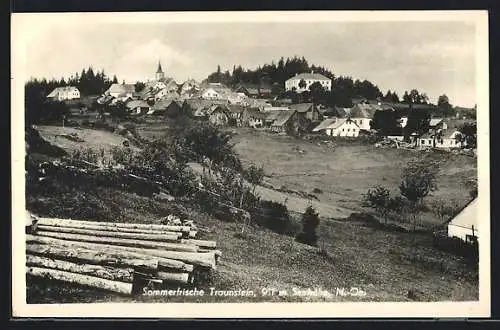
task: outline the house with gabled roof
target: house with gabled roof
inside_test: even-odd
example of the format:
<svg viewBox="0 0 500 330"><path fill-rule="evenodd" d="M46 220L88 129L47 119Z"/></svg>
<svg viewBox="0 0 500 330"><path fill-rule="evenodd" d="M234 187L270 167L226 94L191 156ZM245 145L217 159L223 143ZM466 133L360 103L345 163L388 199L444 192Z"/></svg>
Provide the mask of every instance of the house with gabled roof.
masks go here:
<svg viewBox="0 0 500 330"><path fill-rule="evenodd" d="M133 84L122 84L116 83L111 85L105 93L114 97L120 98L128 96L132 98L134 96L135 92L135 85Z"/></svg>
<svg viewBox="0 0 500 330"><path fill-rule="evenodd" d="M147 102L143 100L132 100L126 103L126 105L127 109L133 114L145 114L151 110L151 108Z"/></svg>
<svg viewBox="0 0 500 330"><path fill-rule="evenodd" d="M63 87L59 87L55 88L52 92L47 95L47 98L59 101L77 99L81 98L80 97L80 92L77 87L71 86L65 86Z"/></svg>
<svg viewBox="0 0 500 330"><path fill-rule="evenodd" d="M455 237L469 243L476 243L479 235L478 214L478 201L477 197L468 203L452 218L447 221L447 232L449 237Z"/></svg>
<svg viewBox="0 0 500 330"><path fill-rule="evenodd" d="M347 112L346 116L352 120L360 129L367 131L371 129L371 121L376 111L384 110L384 108L377 104L359 103L355 105Z"/></svg>
<svg viewBox="0 0 500 330"><path fill-rule="evenodd" d="M358 137L360 133L361 129L354 121L349 118L332 118L330 119L326 119L313 129L313 132L323 132L328 136L351 137Z"/></svg>
<svg viewBox="0 0 500 330"><path fill-rule="evenodd" d="M323 118L321 114L315 105L316 104L310 103L299 103L295 104L291 104L289 107L291 110L295 110L306 118L313 122L318 122L322 120Z"/></svg>
<svg viewBox="0 0 500 330"><path fill-rule="evenodd" d="M248 108L247 106L243 112L242 123L243 121L243 126L246 126L256 128L260 128L264 126L264 121L266 117L266 113L265 113L261 111L257 108Z"/></svg>

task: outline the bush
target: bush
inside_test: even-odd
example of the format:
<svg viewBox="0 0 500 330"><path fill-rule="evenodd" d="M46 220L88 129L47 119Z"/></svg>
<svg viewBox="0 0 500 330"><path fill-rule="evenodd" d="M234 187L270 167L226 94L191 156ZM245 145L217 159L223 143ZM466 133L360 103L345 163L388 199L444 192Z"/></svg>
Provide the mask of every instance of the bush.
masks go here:
<svg viewBox="0 0 500 330"><path fill-rule="evenodd" d="M443 234L435 234L433 242L435 247L439 249L465 258L467 262L471 265L477 266L479 261L479 247L478 243L467 243L460 239L461 238L444 236Z"/></svg>
<svg viewBox="0 0 500 330"><path fill-rule="evenodd" d="M291 226L291 222L289 213L285 205L277 202L269 201L260 201L259 205L251 212L252 219L259 225L281 234L285 234Z"/></svg>
<svg viewBox="0 0 500 330"><path fill-rule="evenodd" d="M312 206L308 206L304 213L302 217L302 230L296 237L296 241L301 243L310 245L317 246L317 238L316 229L319 224L319 217L317 213Z"/></svg>

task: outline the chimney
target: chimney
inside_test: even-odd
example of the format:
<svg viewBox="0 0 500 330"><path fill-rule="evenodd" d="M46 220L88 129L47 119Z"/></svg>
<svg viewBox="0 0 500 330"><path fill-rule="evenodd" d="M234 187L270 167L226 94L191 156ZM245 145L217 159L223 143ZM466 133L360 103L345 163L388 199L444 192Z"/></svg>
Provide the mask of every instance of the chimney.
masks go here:
<svg viewBox="0 0 500 330"><path fill-rule="evenodd" d="M311 74L315 73L313 72L315 71L311 70Z"/></svg>
<svg viewBox="0 0 500 330"><path fill-rule="evenodd" d="M298 73L295 73L295 76L298 76Z"/></svg>

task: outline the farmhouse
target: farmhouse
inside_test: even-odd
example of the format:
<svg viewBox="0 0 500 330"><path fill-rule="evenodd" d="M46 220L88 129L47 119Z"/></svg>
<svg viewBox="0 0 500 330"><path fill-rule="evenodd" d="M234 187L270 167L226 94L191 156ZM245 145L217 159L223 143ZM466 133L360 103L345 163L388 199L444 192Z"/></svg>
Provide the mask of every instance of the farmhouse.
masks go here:
<svg viewBox="0 0 500 330"><path fill-rule="evenodd" d="M47 95L47 98L59 101L75 99L79 99L80 97L80 93L79 91L76 87L72 86L68 86L64 87L58 87L54 89L51 93Z"/></svg>
<svg viewBox="0 0 500 330"><path fill-rule="evenodd" d="M285 91L291 91L293 90L299 93L304 91L308 91L310 86L315 82L319 82L323 88L327 91L331 91L331 79L326 77L321 74L312 72L310 73L305 73L297 74L293 77L292 77L285 81ZM301 87L299 85L301 81L305 81L305 85Z"/></svg>
<svg viewBox="0 0 500 330"><path fill-rule="evenodd" d="M477 210L478 212L477 198L476 198L470 202L454 217L450 219L447 225L448 237L456 237L462 239L463 241L472 243L472 242L476 241L479 233L478 229L478 219Z"/></svg>
<svg viewBox="0 0 500 330"><path fill-rule="evenodd" d="M358 137L360 132L360 127L352 120L348 118L340 118L338 119L327 119L319 125L313 129L313 132L317 132L324 131L326 135L330 136L351 137Z"/></svg>
<svg viewBox="0 0 500 330"><path fill-rule="evenodd" d="M370 124L375 112L378 110L384 110L381 106L376 104L358 103L351 108L347 114L347 117L351 119L360 129L365 130L370 130L371 128Z"/></svg>
<svg viewBox="0 0 500 330"><path fill-rule="evenodd" d="M317 122L322 120L322 116L315 105L312 103L301 103L297 104L293 104L288 107L292 110L296 110L299 114L306 116L305 117L313 122Z"/></svg>
<svg viewBox="0 0 500 330"><path fill-rule="evenodd" d="M126 103L126 105L127 109L133 114L146 114L151 108L148 104L148 103L142 100L133 100Z"/></svg>
<svg viewBox="0 0 500 330"><path fill-rule="evenodd" d="M209 117L209 122L217 126L224 126L228 125L230 116L229 111L226 106L218 105L213 105L208 109L207 113Z"/></svg>
<svg viewBox="0 0 500 330"><path fill-rule="evenodd" d="M105 94L110 95L114 97L121 97L119 98L130 96L128 97L133 97L135 92L135 86L132 84L120 84L116 83L111 85L105 93Z"/></svg>
<svg viewBox="0 0 500 330"><path fill-rule="evenodd" d="M260 128L264 126L264 119L266 118L266 114L262 112L257 108L246 108L243 112L243 116L242 120L244 125L250 127L256 128Z"/></svg>
<svg viewBox="0 0 500 330"><path fill-rule="evenodd" d="M216 90L212 88L207 88L209 89L206 89L202 92L201 97L204 99L220 99L221 97L221 96Z"/></svg>
<svg viewBox="0 0 500 330"><path fill-rule="evenodd" d="M162 115L162 114L166 117L175 117L179 116L182 112L182 107L174 100L161 100L157 102L156 102L152 108L152 114L158 115Z"/></svg>
<svg viewBox="0 0 500 330"><path fill-rule="evenodd" d="M287 131L287 127L289 126L296 115L297 112L294 110L282 110L284 111L279 111L276 115L276 119L272 122L271 127L271 131L278 133L285 132Z"/></svg>
<svg viewBox="0 0 500 330"><path fill-rule="evenodd" d="M240 105L236 105L230 104L232 105L227 105L226 108L228 109L228 113L230 117L231 118L235 120L236 120L238 125L241 125L242 118L245 107Z"/></svg>
<svg viewBox="0 0 500 330"><path fill-rule="evenodd" d="M446 130L448 127L446 122L441 118L431 118L429 122L429 129L434 130L443 129L441 130Z"/></svg>

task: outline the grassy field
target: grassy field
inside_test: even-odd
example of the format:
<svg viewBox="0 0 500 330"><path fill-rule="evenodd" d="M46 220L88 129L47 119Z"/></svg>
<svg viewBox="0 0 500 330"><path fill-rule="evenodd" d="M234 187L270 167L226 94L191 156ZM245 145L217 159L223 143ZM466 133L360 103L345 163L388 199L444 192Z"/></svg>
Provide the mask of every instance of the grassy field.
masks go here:
<svg viewBox="0 0 500 330"><path fill-rule="evenodd" d="M302 212L309 200L296 194L272 190L269 186L310 193L316 188L321 190L313 204L320 212L321 222L318 231L320 249L295 242L293 237L277 234L261 227L250 227L241 235L242 224L223 222L201 212L193 205L186 205L193 220L200 226L208 229L199 238L216 240L223 254L220 265L207 286L222 290L247 289L254 290L258 295L248 301L323 301L324 298L282 296L262 297L259 293L264 286L287 290L320 288L334 292L338 288L357 287L367 292L366 297L346 297L334 295L327 299L333 301L409 301L408 291L416 293L416 300L429 301L478 300L478 283L477 270L460 257L435 249L430 234L397 232L374 228L364 222L342 220L353 211L361 211L360 196L370 187L380 183L396 190L399 182L401 166L414 154L410 151L390 149L377 149L372 146L356 144L349 145L339 143L333 147L250 130L240 129L234 139L235 148L245 162L264 166L267 174L265 187L258 188L262 197L279 201L288 198L287 206L292 211ZM110 188L86 187L91 190L62 191L48 194L42 190L27 198L27 207L40 215L131 222L153 223L172 212L173 202L161 201ZM155 297L125 297L55 282L45 282L29 278L28 302L70 302L189 301L187 297L177 298ZM446 159L439 178L436 197L464 202L468 195L463 185L467 178L476 174L474 159L465 156L449 155ZM86 141L73 144L51 141L67 149L85 146L99 148L121 143L121 136L106 132L89 130L88 135L78 135ZM193 302L242 302L241 298L207 296L194 298ZM138 125L137 132L148 132L150 138L163 133L162 127L150 123ZM42 136L49 137L62 128L40 127Z"/></svg>
<svg viewBox="0 0 500 330"><path fill-rule="evenodd" d="M300 140L285 136L274 135L258 130L238 130L235 139L235 148L243 161L264 166L267 176L266 181L275 187L284 187L288 189L310 193L316 188L323 192L314 194L319 200L315 202L321 215L336 218L335 212L331 212L332 207L321 208L321 205L332 206L341 210L363 211L364 209L360 203L362 196L368 189L377 185L385 186L397 194L401 176L401 170L405 163L420 151L376 148L372 145L344 142L333 146L322 143ZM446 154L430 154L431 157L444 161L437 180L438 189L426 201L440 199L460 205L465 205L469 199L468 191L464 186L468 179L476 177L477 173L476 159L464 155ZM431 214L424 214L423 219L430 222L437 221Z"/></svg>

